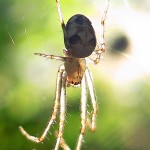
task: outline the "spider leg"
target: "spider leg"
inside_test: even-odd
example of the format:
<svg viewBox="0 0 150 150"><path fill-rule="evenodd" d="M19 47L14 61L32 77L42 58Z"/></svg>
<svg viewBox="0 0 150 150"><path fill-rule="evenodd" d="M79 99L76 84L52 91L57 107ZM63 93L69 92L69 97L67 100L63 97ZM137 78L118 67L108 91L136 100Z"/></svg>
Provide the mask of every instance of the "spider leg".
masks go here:
<svg viewBox="0 0 150 150"><path fill-rule="evenodd" d="M61 96L60 101L60 118L59 129L56 143L55 148L54 150L58 150L59 148L59 146L61 142L63 134L64 126L65 119L66 105L66 72L63 72L62 79L61 93L60 98Z"/></svg>
<svg viewBox="0 0 150 150"><path fill-rule="evenodd" d="M105 9L101 20L101 27L100 42L100 47L97 51L96 49L92 54L96 54L96 58L94 59L89 58L89 61L95 64L98 64L100 60L102 52L103 53L104 53L106 48L104 35L105 29L104 30L105 26L105 23L106 17L108 10L109 4L109 0L107 0Z"/></svg>
<svg viewBox="0 0 150 150"><path fill-rule="evenodd" d="M63 17L61 9L59 0L56 0L56 3L59 17L61 24L61 25L63 32L64 36L64 40L67 40L65 39L67 34L66 33L66 29Z"/></svg>
<svg viewBox="0 0 150 150"><path fill-rule="evenodd" d="M69 146L68 146L63 138L63 136L60 141L61 148L64 150L70 150ZM57 138L58 136L58 132L56 130L55 134Z"/></svg>
<svg viewBox="0 0 150 150"><path fill-rule="evenodd" d="M62 88L62 75L64 71L64 66L61 66L58 71L57 80L56 92L56 96L54 105L53 112L48 123L48 124L43 133L41 136L42 137L37 137L29 135L23 128L23 127L20 126L19 128L21 132L25 137L31 141L38 143L42 142L45 138L51 126L56 118L59 106L61 94L60 96Z"/></svg>
<svg viewBox="0 0 150 150"><path fill-rule="evenodd" d="M105 23L106 17L108 10L109 4L109 0L107 0L106 6L101 20L101 29L102 27L101 34L101 47L100 51L102 51L102 53L105 52L105 48L106 48L105 44L105 40L104 36L105 28L104 30L105 26Z"/></svg>
<svg viewBox="0 0 150 150"><path fill-rule="evenodd" d="M86 112L87 104L87 88L85 74L82 79L81 87L82 89L81 94L82 92L81 99L81 128L80 133L77 144L76 150L80 150L81 148L82 143L83 139L83 134L84 134L86 129L86 125L87 111Z"/></svg>
<svg viewBox="0 0 150 150"><path fill-rule="evenodd" d="M91 121L89 117L89 112L87 110L87 115L86 122L87 128L88 126L91 130L92 125Z"/></svg>
<svg viewBox="0 0 150 150"><path fill-rule="evenodd" d="M41 53L33 53L36 55L44 57L48 59L55 59L60 60L64 62L67 57L60 56L52 55Z"/></svg>
<svg viewBox="0 0 150 150"><path fill-rule="evenodd" d="M91 99L93 110L92 115L92 119L91 124L89 118L87 117L88 118L87 121L88 126L90 126L91 131L94 131L96 127L96 123L95 125L96 119L98 108L96 97L95 90L93 84L92 76L88 68L87 68L85 72L86 77L88 86Z"/></svg>

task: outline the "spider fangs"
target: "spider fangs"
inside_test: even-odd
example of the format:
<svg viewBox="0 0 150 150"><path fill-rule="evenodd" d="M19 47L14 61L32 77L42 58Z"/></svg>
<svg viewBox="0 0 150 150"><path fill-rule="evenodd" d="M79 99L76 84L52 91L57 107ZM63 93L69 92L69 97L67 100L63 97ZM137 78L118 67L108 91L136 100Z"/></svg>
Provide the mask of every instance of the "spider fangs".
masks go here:
<svg viewBox="0 0 150 150"><path fill-rule="evenodd" d="M63 138L63 134L65 121L65 117L66 95L66 86L79 86L81 83L81 128L79 137L77 143L76 150L80 150L81 148L84 134L87 126L93 131L95 130L95 124L98 107L96 99L95 91L93 86L93 82L91 74L87 66L86 65L86 61L89 61L96 65L100 61L100 57L103 52L105 52L104 30L104 26L107 12L109 3L109 0L107 0L106 7L103 15L101 21L101 31L100 48L97 50L95 50L96 44L96 38L95 33L90 20L86 16L79 14L72 16L68 21L66 25L65 25L60 7L59 0L56 0L57 8L64 36L64 41L66 49L64 50L65 56L58 56L50 55L39 53L34 53L37 55L42 56L47 58L60 60L64 62L60 67L58 71L57 77L56 94L53 111L47 126L44 131L41 137L37 137L29 135L21 126L19 128L23 135L28 139L32 141L37 143L42 142L45 138L52 125L55 120L57 115L58 109L60 110L60 117L59 128L56 134L57 139L55 147L55 150L58 150L60 145L64 150L68 150L70 149ZM86 107L87 103L87 89L88 89L90 96L93 110L91 119L89 118ZM91 55L95 55L94 59L87 57Z"/></svg>

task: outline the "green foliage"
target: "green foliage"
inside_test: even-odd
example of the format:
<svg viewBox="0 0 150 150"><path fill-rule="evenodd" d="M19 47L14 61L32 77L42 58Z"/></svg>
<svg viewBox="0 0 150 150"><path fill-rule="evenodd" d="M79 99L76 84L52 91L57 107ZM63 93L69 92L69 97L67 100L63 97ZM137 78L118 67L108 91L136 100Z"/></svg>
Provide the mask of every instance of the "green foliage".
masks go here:
<svg viewBox="0 0 150 150"><path fill-rule="evenodd" d="M59 119L54 125L43 144L35 144L25 139L18 130L18 126L21 125L30 133L34 135L41 135L41 134L47 123L52 110L55 93L55 82L57 69L60 63L54 60L46 61L32 54L35 52L47 52L54 54L62 55L63 43L63 37L56 9L55 2L51 0L47 1L24 0L20 1L1 0L0 9L1 16L0 33L0 116L0 134L1 140L0 149L3 150L22 150L33 149L42 150L52 149L55 143L54 130L57 130ZM100 76L101 72L93 68L92 73L94 77L94 82L99 104L99 109L97 121L97 129L95 133L91 133L88 129L85 135L85 142L82 149L89 150L95 150L99 149L104 150L119 150L128 149L145 150L150 148L149 139L150 141L150 114L149 106L150 92L150 77L143 78L126 86L119 87L103 75ZM80 128L80 88L78 89L71 88L67 90L67 115L64 135L65 139L71 148L74 148L77 140ZM90 14L94 8L88 0L83 1L71 0L61 1L65 22L72 14L79 13ZM90 99L89 100L89 112L91 112Z"/></svg>

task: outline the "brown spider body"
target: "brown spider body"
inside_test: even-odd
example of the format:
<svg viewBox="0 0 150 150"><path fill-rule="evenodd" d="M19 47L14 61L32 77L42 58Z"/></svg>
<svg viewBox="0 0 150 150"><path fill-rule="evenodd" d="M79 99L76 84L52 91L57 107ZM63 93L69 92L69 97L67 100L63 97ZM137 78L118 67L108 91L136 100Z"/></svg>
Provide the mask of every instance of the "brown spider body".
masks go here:
<svg viewBox="0 0 150 150"><path fill-rule="evenodd" d="M59 56L51 55L40 53L34 53L37 55L45 57L51 59L55 59L60 60L64 62L60 67L58 71L57 77L56 88L56 95L52 114L49 120L48 124L43 133L40 137L36 137L28 134L21 126L19 128L22 134L28 139L34 142L38 143L42 142L45 138L50 129L54 122L57 116L58 110L60 110L60 116L59 129L56 133L56 137L57 139L56 144L54 150L58 150L60 146L65 150L70 150L69 146L66 143L63 137L64 125L65 125L66 101L66 86L72 85L76 87L81 84L81 125L80 134L77 143L76 150L80 150L83 140L83 136L85 132L87 127L89 127L91 131L94 131L96 126L96 119L98 108L97 99L96 101L96 96L93 84L93 80L90 71L86 65L86 62L89 61L96 65L100 61L100 57L103 52L105 52L104 29L104 25L108 8L109 0L107 0L107 4L102 18L101 23L102 30L101 35L100 48L97 50L95 50L96 44L96 38L95 33L90 20L86 16L79 14L72 16L68 21L66 25L65 25L60 7L59 0L56 0L57 8L64 36L64 41L66 49L64 52L66 56ZM92 106L92 110L91 119L88 115L87 104L88 97L87 99L88 91L90 96ZM89 56L93 55L97 56L92 60Z"/></svg>
<svg viewBox="0 0 150 150"><path fill-rule="evenodd" d="M85 72L86 68L86 62L84 58L80 58L72 57L68 60L66 60L64 64L67 75L67 85L71 85L76 86L82 83L81 82L81 81Z"/></svg>

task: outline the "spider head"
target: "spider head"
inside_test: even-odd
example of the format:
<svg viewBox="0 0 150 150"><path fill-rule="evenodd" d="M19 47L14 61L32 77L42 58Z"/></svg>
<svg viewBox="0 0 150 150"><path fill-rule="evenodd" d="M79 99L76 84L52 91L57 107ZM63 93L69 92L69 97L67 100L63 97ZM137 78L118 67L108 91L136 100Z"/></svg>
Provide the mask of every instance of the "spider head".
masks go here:
<svg viewBox="0 0 150 150"><path fill-rule="evenodd" d="M94 50L96 46L96 39L95 32L93 28L90 20L85 16L80 14L75 14L77 15L72 16L68 21L66 25L66 36L68 36L63 39L65 39L64 42L67 49L72 56L79 58L84 58L90 56Z"/></svg>

